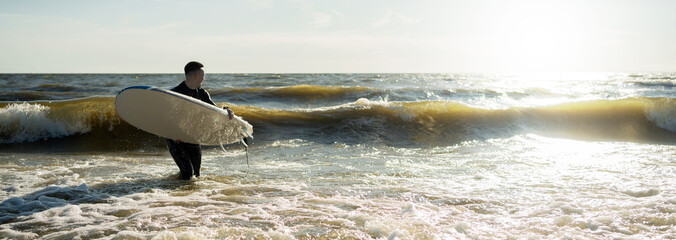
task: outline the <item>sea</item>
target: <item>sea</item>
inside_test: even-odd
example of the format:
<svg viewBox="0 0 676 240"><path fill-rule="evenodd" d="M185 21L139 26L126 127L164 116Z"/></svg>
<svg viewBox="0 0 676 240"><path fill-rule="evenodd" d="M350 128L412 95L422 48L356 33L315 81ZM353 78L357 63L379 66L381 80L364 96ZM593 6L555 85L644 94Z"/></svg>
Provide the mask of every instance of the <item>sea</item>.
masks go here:
<svg viewBox="0 0 676 240"><path fill-rule="evenodd" d="M152 86L169 89L184 80L183 74L0 74L0 239L470 239L676 239L676 73L619 73L391 74L207 74L203 87L220 107L226 106L255 127L248 145L203 146L202 176L186 181L178 180L179 170L169 154L163 139L129 125L117 115L114 105L116 93L129 86Z"/></svg>

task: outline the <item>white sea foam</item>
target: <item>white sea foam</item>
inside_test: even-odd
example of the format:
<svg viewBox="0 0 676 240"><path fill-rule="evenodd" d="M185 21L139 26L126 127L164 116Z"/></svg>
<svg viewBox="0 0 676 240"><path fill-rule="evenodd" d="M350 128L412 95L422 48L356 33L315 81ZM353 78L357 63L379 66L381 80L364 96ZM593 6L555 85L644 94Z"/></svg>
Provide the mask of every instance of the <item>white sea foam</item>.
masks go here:
<svg viewBox="0 0 676 240"><path fill-rule="evenodd" d="M34 239L38 238L38 234L32 233L26 233L9 229L1 229L0 232L0 238L5 239L14 239L18 240L29 239Z"/></svg>
<svg viewBox="0 0 676 240"><path fill-rule="evenodd" d="M57 138L90 131L90 126L86 123L82 121L78 121L69 123L65 123L57 119L53 119L48 116L50 108L39 104L21 103L14 103L0 109L0 135L2 135L2 139L0 139L0 144L5 143L13 143L32 142L40 140L44 140L50 138Z"/></svg>
<svg viewBox="0 0 676 240"><path fill-rule="evenodd" d="M670 131L676 133L676 102L669 98L663 98L658 100L654 100L649 103L645 110L646 117L658 126L662 128Z"/></svg>
<svg viewBox="0 0 676 240"><path fill-rule="evenodd" d="M470 223L465 222L461 222L455 225L455 230L460 233L465 233L471 229L472 229L472 227Z"/></svg>
<svg viewBox="0 0 676 240"><path fill-rule="evenodd" d="M530 238L581 239L634 237L643 238L664 238L675 232L668 229L676 200L671 182L673 174L645 174L647 163L673 168L668 158L675 148L663 145L650 154L662 154L659 159L641 158L652 146L633 144L619 144L590 153L596 162L574 161L573 150L552 152L548 149L564 145L538 138L517 137L506 140L495 139L489 142L468 142L463 145L434 150L426 149L345 145L341 148L300 140L252 145L252 174L244 179L229 162L239 161L243 153L236 150L225 156L219 151L204 151L203 177L186 182L173 179L177 169L167 152L144 155L125 154L84 154L0 156L0 173L7 188L14 186L15 191L1 191L0 213L11 213L0 220L0 237L12 238L193 239L257 238L262 239L324 238L389 239L526 239ZM529 148L542 148L543 152L535 158L522 150L527 143Z"/></svg>
<svg viewBox="0 0 676 240"><path fill-rule="evenodd" d="M407 110L403 107L389 101L385 100L377 100L373 101L365 98L361 98L356 101L357 102L351 103L355 106L357 106L369 108L378 106L379 107L383 107L391 110L395 112L395 115L403 120L407 121L411 121L415 120L416 116L415 114Z"/></svg>
<svg viewBox="0 0 676 240"><path fill-rule="evenodd" d="M627 190L624 192L628 195L639 198L642 197L649 197L654 196L659 194L661 192L657 189L633 189L631 190Z"/></svg>

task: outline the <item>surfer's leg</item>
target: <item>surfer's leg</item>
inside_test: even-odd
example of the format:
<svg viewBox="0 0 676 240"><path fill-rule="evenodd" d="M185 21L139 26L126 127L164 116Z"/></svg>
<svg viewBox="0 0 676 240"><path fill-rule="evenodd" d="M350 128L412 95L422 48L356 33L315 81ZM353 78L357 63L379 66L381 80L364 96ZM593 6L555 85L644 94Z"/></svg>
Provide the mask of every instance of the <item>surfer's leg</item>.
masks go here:
<svg viewBox="0 0 676 240"><path fill-rule="evenodd" d="M192 170L194 171L194 175L199 178L200 174L201 160L202 155L201 153L201 149L199 145L192 145L188 148L186 148L186 152L190 160L190 162L192 166Z"/></svg>
<svg viewBox="0 0 676 240"><path fill-rule="evenodd" d="M170 153L175 162L180 170L180 175L181 179L185 180L189 180L192 176L192 165L189 158L185 148L183 144L174 142L173 140L167 139L167 145Z"/></svg>

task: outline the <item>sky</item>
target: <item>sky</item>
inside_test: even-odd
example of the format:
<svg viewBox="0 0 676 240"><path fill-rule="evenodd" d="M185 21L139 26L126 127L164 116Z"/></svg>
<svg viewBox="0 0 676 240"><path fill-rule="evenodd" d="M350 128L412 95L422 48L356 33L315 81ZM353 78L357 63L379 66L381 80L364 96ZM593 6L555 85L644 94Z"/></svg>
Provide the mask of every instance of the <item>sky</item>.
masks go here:
<svg viewBox="0 0 676 240"><path fill-rule="evenodd" d="M0 73L180 73L186 62L194 60L202 62L207 73L358 73L423 72L428 73L503 72L676 72L676 0L576 0L558 1L536 0L341 0L237 0L215 1L159 0L76 1L0 0Z"/></svg>

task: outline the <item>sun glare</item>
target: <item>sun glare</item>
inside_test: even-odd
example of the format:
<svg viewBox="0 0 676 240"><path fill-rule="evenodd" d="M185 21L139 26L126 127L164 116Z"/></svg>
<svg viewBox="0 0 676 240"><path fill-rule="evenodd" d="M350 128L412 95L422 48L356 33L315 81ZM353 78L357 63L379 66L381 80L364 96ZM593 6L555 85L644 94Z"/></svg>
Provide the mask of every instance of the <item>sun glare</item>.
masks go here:
<svg viewBox="0 0 676 240"><path fill-rule="evenodd" d="M520 4L505 5L506 8L492 13L491 21L493 24L491 33L492 51L499 67L508 71L569 71L579 65L578 60L583 57L581 43L585 34L584 21L584 16L577 11L577 15L572 6L568 6L564 4L551 4L536 2L520 2Z"/></svg>
<svg viewBox="0 0 676 240"><path fill-rule="evenodd" d="M600 142L591 142L567 139L545 137L531 134L532 135L528 135L537 141L532 142L536 145L540 152L539 156L551 156L552 159L563 164L600 164L603 158L599 157L612 150L613 145L611 144Z"/></svg>

